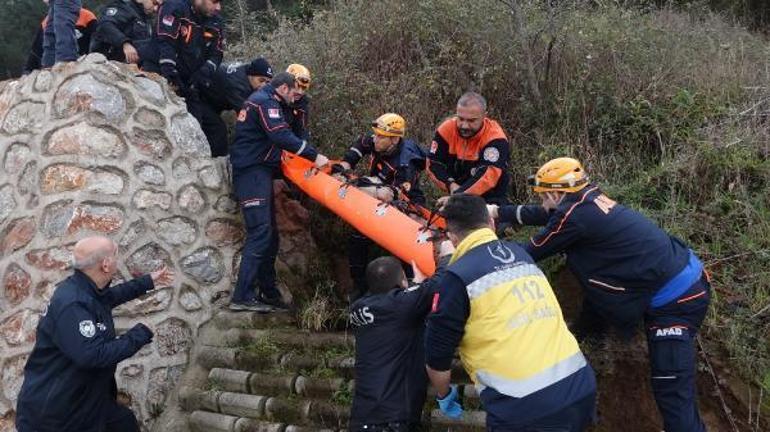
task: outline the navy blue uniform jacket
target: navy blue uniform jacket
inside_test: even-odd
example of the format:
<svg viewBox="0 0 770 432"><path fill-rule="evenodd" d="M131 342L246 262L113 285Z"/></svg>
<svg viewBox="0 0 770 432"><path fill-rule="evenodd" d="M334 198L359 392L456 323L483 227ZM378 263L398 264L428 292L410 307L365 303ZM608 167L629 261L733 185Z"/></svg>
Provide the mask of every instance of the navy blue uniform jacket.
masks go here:
<svg viewBox="0 0 770 432"><path fill-rule="evenodd" d="M427 389L427 376L424 357L424 338L425 321L434 294L438 288L435 284L444 273L449 257L444 257L435 274L420 285L409 289L396 288L386 293L365 295L351 305L350 318L356 342L355 367L355 391L351 411L350 430L356 430L362 426L395 422L419 423Z"/></svg>
<svg viewBox="0 0 770 432"><path fill-rule="evenodd" d="M158 13L156 34L154 39L159 57L159 64L161 72L168 81L181 89L186 89L199 78L212 78L223 57L224 43L223 22L220 16L207 17L199 15L193 8L191 0L168 0L161 5Z"/></svg>
<svg viewBox="0 0 770 432"><path fill-rule="evenodd" d="M239 113L235 128L235 137L230 149L230 162L235 170L243 171L260 166L277 168L280 164L281 150L287 150L313 162L318 154L315 148L294 134L284 116L284 104L272 85L268 84L258 91L251 94L244 104Z"/></svg>
<svg viewBox="0 0 770 432"><path fill-rule="evenodd" d="M149 275L100 291L88 276L78 270L58 285L45 312L38 325L36 343L25 367L24 380L18 399L16 427L21 432L105 432L105 409L110 403L114 404L117 390L114 378L116 366L119 362L130 357L151 340L153 334L145 326L138 324L120 337L116 337L112 313L112 308L143 295L154 286Z"/></svg>
<svg viewBox="0 0 770 432"><path fill-rule="evenodd" d="M581 191L567 195L557 209L549 214L537 206L512 206L501 208L500 219L532 225L547 225L523 247L536 261L560 253L566 253L568 266L584 288L588 299L604 317L622 328L628 328L637 324L649 306L654 294L687 266L689 259L689 249L682 241L669 235L645 216L610 199L595 185L589 185Z"/></svg>

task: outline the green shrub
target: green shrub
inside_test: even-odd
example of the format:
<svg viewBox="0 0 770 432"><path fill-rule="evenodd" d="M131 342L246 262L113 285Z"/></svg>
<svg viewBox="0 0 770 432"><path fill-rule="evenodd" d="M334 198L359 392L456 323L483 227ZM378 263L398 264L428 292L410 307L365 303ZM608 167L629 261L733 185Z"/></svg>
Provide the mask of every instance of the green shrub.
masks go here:
<svg viewBox="0 0 770 432"><path fill-rule="evenodd" d="M770 373L770 315L765 308L770 302L766 279L770 257L769 141L768 43L761 37L697 7L684 11L648 8L623 9L611 2L558 2L557 10L546 7L550 2L520 2L524 27L517 27L510 10L500 1L480 0L471 5L461 0L391 0L379 2L351 0L332 2L327 9L315 12L311 23L282 19L271 34L237 44L230 53L241 59L265 54L279 69L294 61L307 65L313 73L311 117L312 141L331 156L339 156L355 136L367 130L367 123L385 110L402 113L408 121L408 133L427 147L437 123L452 113L458 95L472 88L489 98L490 116L500 121L513 141L511 198L520 202L530 198L523 179L551 156L570 155L583 159L594 180L620 201L649 215L674 234L687 240L705 261L714 278L714 306L703 334L724 342L742 375L758 383ZM324 232L340 232L337 226Z"/></svg>

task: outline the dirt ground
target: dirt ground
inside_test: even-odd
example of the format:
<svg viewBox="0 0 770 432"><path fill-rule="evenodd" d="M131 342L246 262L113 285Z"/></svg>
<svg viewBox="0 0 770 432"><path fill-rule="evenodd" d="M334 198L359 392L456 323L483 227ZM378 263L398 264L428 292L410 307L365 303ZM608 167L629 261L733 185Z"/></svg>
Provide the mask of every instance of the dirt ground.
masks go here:
<svg viewBox="0 0 770 432"><path fill-rule="evenodd" d="M597 374L599 394L598 407L599 425L590 432L661 432L663 428L652 393L649 377L649 365L644 335L640 331L631 342L623 343L614 338L604 342L601 346L590 350L587 355ZM743 393L747 389L725 365L729 364L727 360L719 357L720 351L717 341L702 341L708 350L710 363L719 382L719 390L707 366L703 352L699 353L698 387L700 411L709 432L751 432L770 431L770 419L765 418L760 422L761 428L748 424L749 409L736 393ZM577 316L582 300L580 288L569 272L563 271L554 284L567 321ZM720 389L725 405L719 397Z"/></svg>

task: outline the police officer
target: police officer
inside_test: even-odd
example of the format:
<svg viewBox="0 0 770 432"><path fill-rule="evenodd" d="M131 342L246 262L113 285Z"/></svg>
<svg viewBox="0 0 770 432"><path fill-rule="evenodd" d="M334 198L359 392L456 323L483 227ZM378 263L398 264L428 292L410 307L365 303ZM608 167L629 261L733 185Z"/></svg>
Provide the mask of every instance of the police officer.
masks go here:
<svg viewBox="0 0 770 432"><path fill-rule="evenodd" d="M279 173L281 151L286 150L314 162L316 167L324 167L329 160L309 144L292 133L284 117L284 108L293 102L296 95L296 81L294 76L284 72L276 75L271 82L251 95L240 110L235 127L235 138L230 150L230 161L232 165L234 191L239 201L247 231L238 277L230 305L230 310L249 310L263 312L286 308L275 285L275 263L279 242L279 235L275 219L273 180ZM254 294L254 286L258 283L259 295Z"/></svg>
<svg viewBox="0 0 770 432"><path fill-rule="evenodd" d="M308 68L300 64L290 64L286 71L294 75L297 81L297 89L298 99L286 109L286 115L287 121L295 135L305 140L309 139L308 123L309 121L309 108L310 98L308 94L311 82L311 76Z"/></svg>
<svg viewBox="0 0 770 432"><path fill-rule="evenodd" d="M153 32L152 18L157 11L160 0L114 0L106 6L98 20L98 24L92 39L90 48L91 52L98 52L104 54L108 59L142 66L145 60L152 56L151 44Z"/></svg>
<svg viewBox="0 0 770 432"><path fill-rule="evenodd" d="M221 121L217 112L200 98L200 91L211 86L215 73L223 57L224 42L223 23L219 14L221 7L220 0L169 0L161 5L158 15L158 26L154 41L159 55L158 65L159 71L175 89L176 93L185 98L188 110L198 121L209 142L213 157L227 155L226 141L222 142L215 134Z"/></svg>
<svg viewBox="0 0 770 432"><path fill-rule="evenodd" d="M425 153L414 140L405 139L406 124L403 117L394 113L385 113L372 122L372 134L361 135L343 156L343 161L332 166L332 173L336 173L354 168L364 157L369 156L369 177L361 179L357 184L364 191L385 202L391 202L402 191L407 194L408 199L418 204L425 204L425 197L419 186L419 176L425 165ZM373 242L356 230L349 238L349 266L355 289L360 297L366 290L365 269L369 261L368 251Z"/></svg>
<svg viewBox="0 0 770 432"><path fill-rule="evenodd" d="M451 243L445 240L440 247L441 258L436 272L430 279L422 281L423 277L415 266L414 272L420 275L420 284L407 289L407 279L399 260L391 256L380 257L372 261L366 268L368 292L350 306L350 320L355 338L355 387L349 429L353 431L384 432L398 432L419 430L422 409L426 399L427 377L424 365L424 322L434 294L438 288L435 283L440 278L453 250Z"/></svg>
<svg viewBox="0 0 770 432"><path fill-rule="evenodd" d="M448 237L456 247L445 274L437 283L441 288L428 319L425 344L429 378L437 392L437 399L442 412L452 418L458 418L462 415L457 388L450 385L452 359L458 346L464 368L480 392L480 398L487 415L487 431L583 431L593 420L596 386L594 374L565 323L557 300L545 276L526 252L516 244L499 240L493 230L493 224L481 197L465 194L453 194L441 210L446 219Z"/></svg>
<svg viewBox="0 0 770 432"><path fill-rule="evenodd" d="M59 283L38 325L35 345L25 367L23 384L18 398L16 424L18 432L139 432L139 427L132 411L116 402L117 390L114 374L118 363L130 357L151 341L153 334L145 325L139 324L117 338L112 315L113 308L143 295L153 288L173 283L173 273L166 268L116 286L109 285L117 270L117 246L112 240L102 237L91 237L78 241L73 250L75 271L71 276Z"/></svg>
<svg viewBox="0 0 770 432"><path fill-rule="evenodd" d="M217 69L210 87L202 88L200 95L203 103L210 108L216 115L210 116L209 129L207 136L212 149L217 149L215 156L223 156L222 151L227 149L228 143L228 129L221 117L222 111L239 110L247 98L255 91L267 84L273 76L272 66L265 59L260 57L247 64L234 63L230 64L221 64Z"/></svg>
<svg viewBox="0 0 770 432"><path fill-rule="evenodd" d="M458 193L465 193L482 196L487 202L496 204L507 203L506 193L510 180L507 170L510 153L510 145L504 132L498 123L486 116L487 102L480 94L468 91L458 99L455 116L444 121L437 129L428 156L427 170L436 185L442 190L451 194Z"/></svg>
<svg viewBox="0 0 770 432"><path fill-rule="evenodd" d="M85 55L89 53L89 49L91 38L97 26L97 20L95 15L89 10L81 7L74 25L74 35L77 46L77 55ZM34 40L24 68L24 74L27 74L42 67L44 34L48 24L49 17L47 15L41 23ZM47 67L51 67L50 63Z"/></svg>
<svg viewBox="0 0 770 432"><path fill-rule="evenodd" d="M604 194L599 187L591 183L580 162L571 158L558 158L545 163L531 180L531 184L542 200L542 206L507 206L491 209L500 219L528 225L546 225L524 248L537 261L556 254L566 253L568 266L580 282L585 292L585 302L578 329L582 333L590 334L605 328L607 321L628 336L643 318L646 327L651 369L653 391L667 432L699 432L705 430L697 408L695 375L696 363L695 337L706 314L710 298L710 285L702 264L692 250L680 240L668 234L643 215L616 202Z"/></svg>

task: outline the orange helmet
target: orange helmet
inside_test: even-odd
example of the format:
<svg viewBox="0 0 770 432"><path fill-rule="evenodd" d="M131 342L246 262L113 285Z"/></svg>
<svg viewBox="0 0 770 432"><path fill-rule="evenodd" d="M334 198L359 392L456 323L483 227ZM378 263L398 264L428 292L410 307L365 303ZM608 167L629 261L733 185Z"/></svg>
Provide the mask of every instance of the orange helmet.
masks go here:
<svg viewBox="0 0 770 432"><path fill-rule="evenodd" d="M372 122L372 129L374 133L381 136L396 137L403 137L405 134L406 123L403 117L394 113L387 113L382 115Z"/></svg>
<svg viewBox="0 0 770 432"><path fill-rule="evenodd" d="M310 72L308 68L300 64L291 64L287 67L286 72L290 73L295 76L296 81L298 86L299 87L305 90L309 89L311 81L311 77Z"/></svg>
<svg viewBox="0 0 770 432"><path fill-rule="evenodd" d="M534 192L539 193L551 191L570 192L577 192L584 188L588 183L589 179L579 160L567 157L563 157L547 161L537 172L534 176L530 176L528 180L529 185L533 187Z"/></svg>

